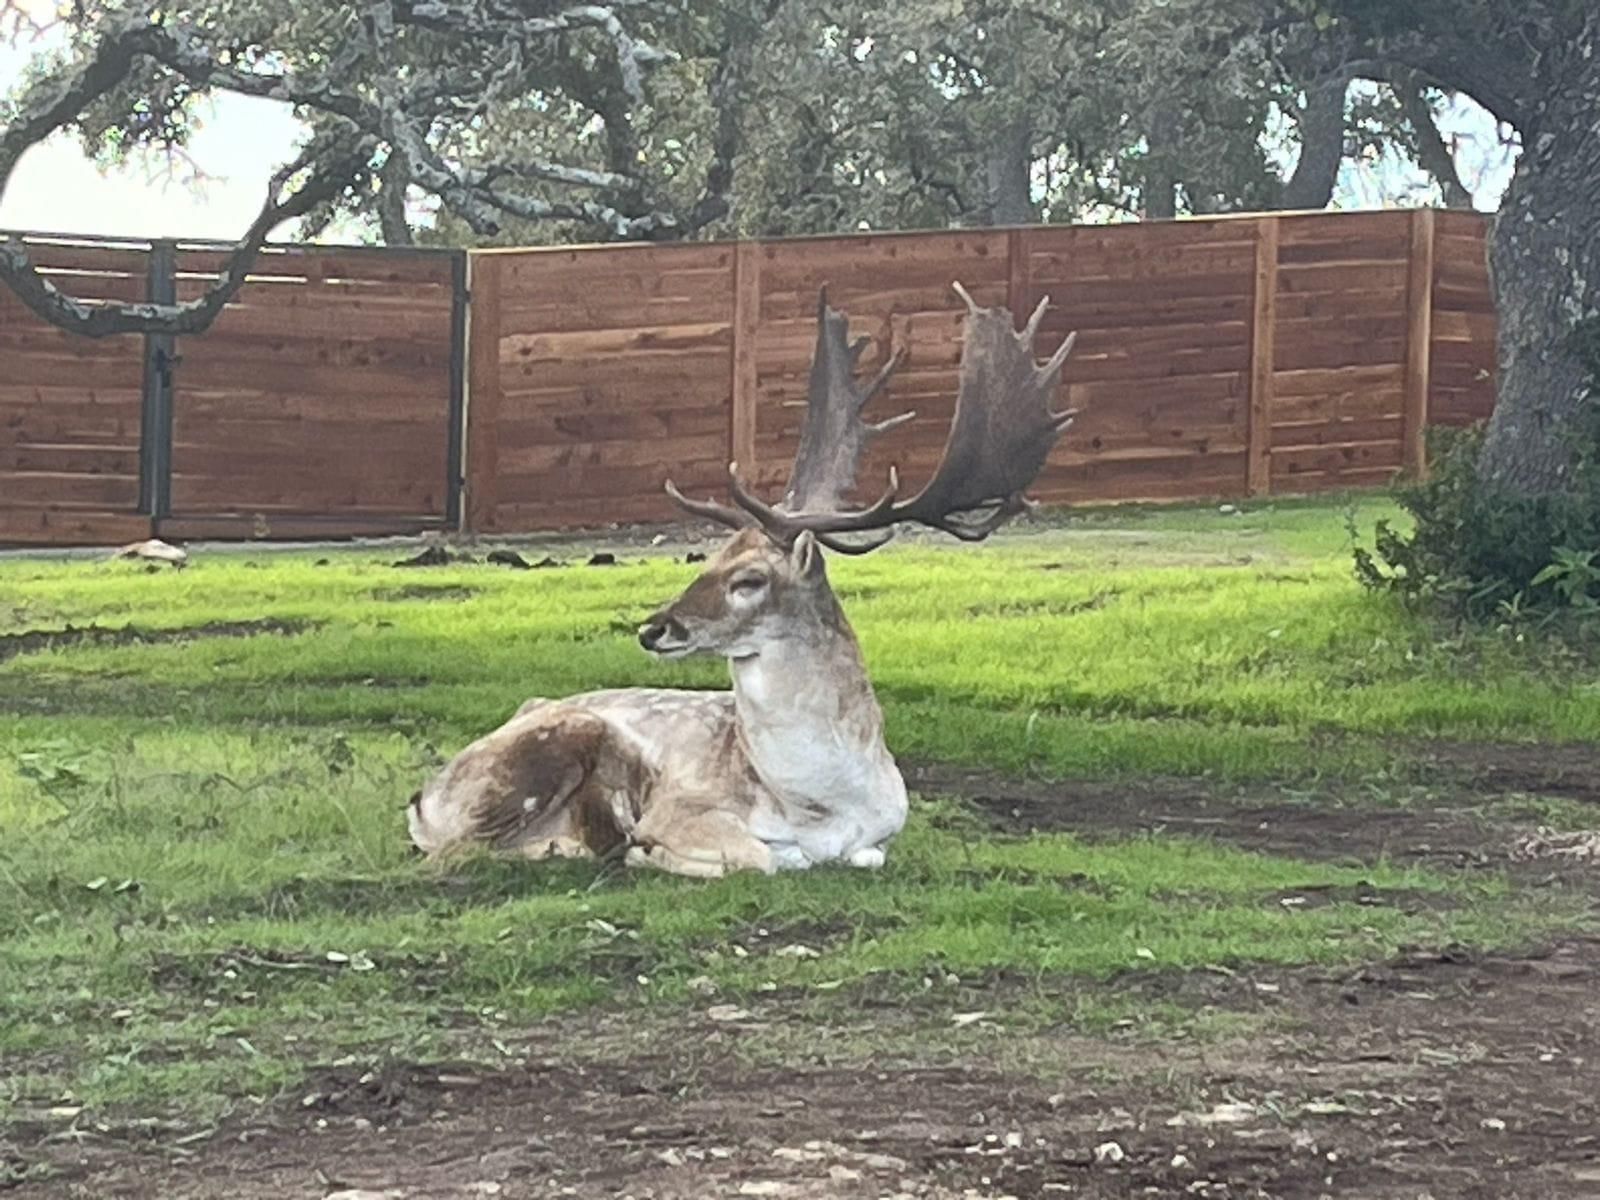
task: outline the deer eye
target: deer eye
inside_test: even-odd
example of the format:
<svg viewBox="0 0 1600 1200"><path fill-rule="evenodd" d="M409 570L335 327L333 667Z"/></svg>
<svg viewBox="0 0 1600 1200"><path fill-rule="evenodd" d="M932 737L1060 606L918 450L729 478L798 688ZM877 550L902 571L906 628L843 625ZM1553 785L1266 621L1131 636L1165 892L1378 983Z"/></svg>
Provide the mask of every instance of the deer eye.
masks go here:
<svg viewBox="0 0 1600 1200"><path fill-rule="evenodd" d="M767 580L765 576L756 574L738 576L729 582L729 591L734 594L745 597L753 596L767 586Z"/></svg>

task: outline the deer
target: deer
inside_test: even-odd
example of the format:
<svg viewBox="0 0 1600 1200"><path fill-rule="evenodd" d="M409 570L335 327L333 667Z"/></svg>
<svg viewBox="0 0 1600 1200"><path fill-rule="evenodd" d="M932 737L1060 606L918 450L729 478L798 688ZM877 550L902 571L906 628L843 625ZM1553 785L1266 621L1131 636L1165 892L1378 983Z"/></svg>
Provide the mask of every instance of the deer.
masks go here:
<svg viewBox="0 0 1600 1200"><path fill-rule="evenodd" d="M958 281L952 286L966 304L956 402L942 455L927 485L903 500L896 469L876 502L856 508L848 500L868 444L915 416L914 412L868 423L862 412L905 357L896 352L868 379L856 377L869 336L849 341L849 318L821 293L801 438L780 502L769 505L744 484L737 462L727 468L730 503L686 498L668 478L664 490L682 511L734 531L685 591L646 618L637 633L641 647L660 660L719 655L729 664L731 691L630 687L525 701L505 723L464 748L411 798L407 815L411 841L430 858L473 847L531 859L593 857L705 879L744 869L768 873L831 863L877 869L908 816L908 788L884 737L884 720L855 634L830 584L824 552L861 555L885 545L902 525L920 526L979 543L1034 504L1023 496L1076 413L1051 407L1075 334L1041 365L1032 347L1050 300L1045 296L1019 332L1009 309L978 306Z"/></svg>

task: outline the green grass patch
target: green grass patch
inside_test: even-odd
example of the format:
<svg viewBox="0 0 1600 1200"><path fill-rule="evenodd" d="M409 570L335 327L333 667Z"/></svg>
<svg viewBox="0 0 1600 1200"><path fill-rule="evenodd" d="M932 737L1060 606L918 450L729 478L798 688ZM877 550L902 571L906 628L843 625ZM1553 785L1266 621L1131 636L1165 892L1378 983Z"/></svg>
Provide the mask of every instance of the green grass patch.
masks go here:
<svg viewBox="0 0 1600 1200"><path fill-rule="evenodd" d="M1099 515L966 551L909 546L829 567L868 653L896 750L920 758L1077 774L1204 773L1235 780L1360 773L1392 760L1376 739L1437 738L1585 741L1600 738L1600 690L1585 659L1558 644L1509 632L1443 630L1361 591L1351 579L1343 505L1290 504L1228 517L1212 509ZM723 686L721 663L661 664L640 653L631 636L639 616L689 582L696 568L668 561L631 561L617 567L519 573L484 565L397 572L372 554L292 555L247 552L204 557L186 571L151 574L130 564L26 561L0 563L0 634L71 626L134 627L158 640L122 645L93 640L0 661L0 713L43 716L68 735L81 717L118 718L130 729L164 719L251 730L265 725L389 729L458 741L496 723L528 696L628 684ZM305 631L184 640L173 631L266 619ZM1383 510L1368 501L1354 511L1363 525Z"/></svg>
<svg viewBox="0 0 1600 1200"><path fill-rule="evenodd" d="M710 884L635 873L598 874L592 865L472 861L445 872L411 858L397 832L397 781L412 765L405 741L369 735L338 744L278 733L213 739L205 754L232 767L173 763L196 738L182 730L151 738L139 766L57 788L45 820L17 833L0 867L0 906L12 931L0 944L0 1055L8 1060L12 1102L221 1104L227 1097L276 1094L308 1064L356 1056L433 1057L493 1041L534 1018L596 1004L682 1007L711 985L725 1001L748 1002L769 991L919 990L925 977L1019 975L1039 981L1029 1019L1071 1019L1082 998L1052 994L1060 977L1104 979L1120 971L1222 964L1332 962L1384 956L1406 943L1508 942L1550 927L1555 909L1520 910L1496 878L1468 885L1379 863L1356 868L1311 865L1168 837L1091 846L1063 833L1020 840L976 839L947 803L924 799L883 874L830 869L772 878L741 876ZM1341 903L1299 912L1276 903L1282 890L1358 884L1439 898L1422 911Z"/></svg>
<svg viewBox="0 0 1600 1200"><path fill-rule="evenodd" d="M944 801L922 798L884 873L837 870L700 883L563 864L463 863L445 873L408 855L401 805L430 769L529 697L628 684L723 686L721 663L659 664L638 651L631 634L639 616L689 582L696 568L663 560L523 573L480 565L397 572L373 552L280 553L252 549L199 556L187 571L150 573L122 562L0 560L0 1107L74 1102L212 1111L242 1096L275 1096L315 1062L437 1056L500 1046L531 1019L600 1004L666 1010L780 993L834 1006L870 987L923 996L926 979L1031 979L1030 1020L1085 1025L1126 1007L1063 986L1134 970L1369 960L1411 943L1499 944L1535 936L1577 919L1559 894L1524 901L1493 876L1466 881L1372 863L1356 868L1309 864L1166 837L1090 845L1062 833L1014 841L982 835ZM1212 509L1094 513L966 550L915 544L829 567L864 644L898 754L1049 776L1207 775L1228 781L1380 778L1394 769L1393 739L1589 740L1600 736L1600 693L1570 648L1506 633L1442 631L1358 590L1345 553L1344 505L1284 504L1231 516ZM1283 907L1282 890L1362 883L1430 904ZM78 629L52 646L32 634Z"/></svg>

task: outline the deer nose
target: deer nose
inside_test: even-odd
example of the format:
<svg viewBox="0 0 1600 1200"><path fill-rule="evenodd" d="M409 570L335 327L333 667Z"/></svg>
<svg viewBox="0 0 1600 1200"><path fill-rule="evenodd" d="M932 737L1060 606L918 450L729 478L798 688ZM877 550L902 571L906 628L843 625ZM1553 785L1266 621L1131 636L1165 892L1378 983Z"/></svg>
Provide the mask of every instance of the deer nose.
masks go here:
<svg viewBox="0 0 1600 1200"><path fill-rule="evenodd" d="M638 637L640 644L647 650L657 650L664 640L668 642L683 642L687 640L687 630L678 622L669 616L657 614L640 627Z"/></svg>

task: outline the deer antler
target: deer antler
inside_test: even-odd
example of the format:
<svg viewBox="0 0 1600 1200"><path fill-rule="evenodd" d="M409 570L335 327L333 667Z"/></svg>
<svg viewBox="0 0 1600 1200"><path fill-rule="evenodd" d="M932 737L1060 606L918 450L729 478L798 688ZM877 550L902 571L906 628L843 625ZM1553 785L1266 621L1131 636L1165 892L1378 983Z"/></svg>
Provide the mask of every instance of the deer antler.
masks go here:
<svg viewBox="0 0 1600 1200"><path fill-rule="evenodd" d="M685 500L669 482L668 493L690 512L737 528L757 524L785 544L809 529L828 547L848 553L865 553L888 541L897 523L916 523L943 530L966 541L983 540L1009 519L1031 506L1023 494L1042 468L1053 445L1077 414L1051 411L1050 400L1076 335L1069 336L1042 367L1033 357L1032 344L1049 302L1043 298L1020 333L1015 331L1013 314L1002 308L981 308L958 282L953 285L968 307L956 410L941 459L931 480L913 498L898 500L898 474L891 468L887 489L872 506L851 512L841 509L869 436L900 424L912 413L870 426L859 418L864 405L883 385L900 359L892 358L864 388L853 381L853 368L864 344L845 345L847 320L823 300L819 308L819 336L801 442L783 503L773 507L751 493L739 478L737 464L730 464L730 492L738 507ZM882 536L863 543L842 542L834 534L882 531Z"/></svg>
<svg viewBox="0 0 1600 1200"><path fill-rule="evenodd" d="M885 385L904 357L896 352L865 384L856 382L855 369L871 338L848 341L848 316L828 305L826 285L819 294L817 338L810 373L807 402L800 442L781 505L775 510L751 496L739 480L737 463L729 465L731 491L744 507L736 508L711 500L694 500L684 497L670 480L664 485L670 498L689 513L736 529L761 523L760 513L784 511L843 511L869 439L907 422L916 415L911 411L871 425L862 419L862 410ZM888 540L888 536L873 542L851 545L821 535L820 542L844 553L863 553Z"/></svg>
<svg viewBox="0 0 1600 1200"><path fill-rule="evenodd" d="M867 336L848 343L849 317L828 305L825 285L818 303L818 337L810 373L807 408L792 473L781 504L785 511L839 511L846 503L869 439L910 421L916 413L907 412L872 425L862 420L861 413L904 359L903 350L890 355L875 375L863 385L855 382L855 370L864 349L872 342Z"/></svg>

